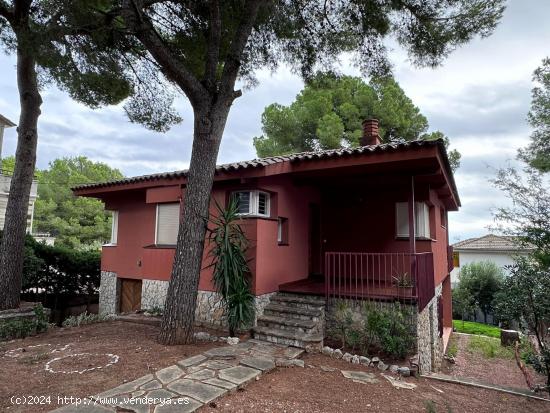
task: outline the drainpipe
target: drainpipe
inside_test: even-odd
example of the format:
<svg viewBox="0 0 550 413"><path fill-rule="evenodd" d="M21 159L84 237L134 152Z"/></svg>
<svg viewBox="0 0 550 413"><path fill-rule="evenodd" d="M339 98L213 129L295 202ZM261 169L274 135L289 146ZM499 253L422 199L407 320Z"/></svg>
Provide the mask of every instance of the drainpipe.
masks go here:
<svg viewBox="0 0 550 413"><path fill-rule="evenodd" d="M415 224L416 226L415 211L415 180L413 175L411 178L411 185L408 206L409 235L409 251L411 255L410 258L410 273L412 278L415 282L416 287L418 288L418 283L416 271L416 231Z"/></svg>
<svg viewBox="0 0 550 413"><path fill-rule="evenodd" d="M0 175L2 171L2 151L3 141L4 129L4 125L0 124Z"/></svg>

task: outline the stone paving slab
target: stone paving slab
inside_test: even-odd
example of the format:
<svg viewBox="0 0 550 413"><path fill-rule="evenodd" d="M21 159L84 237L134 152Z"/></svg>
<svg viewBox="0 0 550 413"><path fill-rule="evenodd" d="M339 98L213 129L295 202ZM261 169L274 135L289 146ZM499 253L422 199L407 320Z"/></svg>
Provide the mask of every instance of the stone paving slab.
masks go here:
<svg viewBox="0 0 550 413"><path fill-rule="evenodd" d="M272 370L275 366L273 359L271 359L260 357L243 357L240 362L242 365L254 368L263 372Z"/></svg>
<svg viewBox="0 0 550 413"><path fill-rule="evenodd" d="M156 372L108 390L89 398L90 406L66 406L53 411L59 413L81 412L86 413L114 413L116 408L123 408L125 412L150 413L192 412L204 405L260 377L262 373L272 370L276 365L275 360L282 361L297 362L296 358L302 354L303 350L257 340L249 340L238 344L213 348L201 354L186 358ZM135 402L139 398L156 399L160 401L155 406Z"/></svg>
<svg viewBox="0 0 550 413"><path fill-rule="evenodd" d="M217 378L210 378L212 379L203 380L204 383L210 384L216 386L221 387L227 390L237 389L237 384L228 381Z"/></svg>
<svg viewBox="0 0 550 413"><path fill-rule="evenodd" d="M185 373L182 369L176 365L173 365L158 371L155 374L162 384L166 384L175 380L181 377Z"/></svg>
<svg viewBox="0 0 550 413"><path fill-rule="evenodd" d="M241 385L248 382L261 374L261 371L253 368L242 366L237 366L219 371L219 378L225 380L235 383L237 385Z"/></svg>
<svg viewBox="0 0 550 413"><path fill-rule="evenodd" d="M366 384L372 384L380 382L376 377L376 375L372 373L368 373L361 371L348 371L342 370L341 372L344 377L350 379L355 382Z"/></svg>
<svg viewBox="0 0 550 413"><path fill-rule="evenodd" d="M199 380L201 381L204 380L215 377L215 371L210 369L204 369L185 376L186 379Z"/></svg>
<svg viewBox="0 0 550 413"><path fill-rule="evenodd" d="M207 357L201 354L194 356L178 361L177 364L181 367L187 367L198 364L208 359Z"/></svg>

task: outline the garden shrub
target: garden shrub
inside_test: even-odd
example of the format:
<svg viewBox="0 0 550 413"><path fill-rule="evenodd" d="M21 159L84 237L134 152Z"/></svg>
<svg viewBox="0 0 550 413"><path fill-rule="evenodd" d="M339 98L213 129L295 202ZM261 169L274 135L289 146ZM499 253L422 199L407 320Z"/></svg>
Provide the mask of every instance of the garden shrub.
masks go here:
<svg viewBox="0 0 550 413"><path fill-rule="evenodd" d="M24 318L6 321L0 323L0 341L9 340L19 338L23 338L43 332L47 330L49 325L48 322L48 317L42 305L38 304L34 309L35 317L31 319Z"/></svg>
<svg viewBox="0 0 550 413"><path fill-rule="evenodd" d="M377 306L371 303L366 303L363 307L361 316L355 316L350 307L344 302L338 302L332 322L331 335L342 342L342 347L350 347L353 351L359 347L365 355L374 346L378 347L385 353L395 357L404 358L414 345L415 337L411 328L409 311L398 303L393 304L386 308Z"/></svg>
<svg viewBox="0 0 550 413"><path fill-rule="evenodd" d="M62 247L51 246L38 242L28 234L25 240L25 251L22 285L22 293L39 295L44 303L48 299L48 307L57 308L59 298L63 296L70 297L77 295L86 295L90 296L98 293L100 280L100 250L73 250ZM0 240L3 235L0 230Z"/></svg>
<svg viewBox="0 0 550 413"><path fill-rule="evenodd" d="M255 314L254 296L251 291L251 276L246 255L248 247L248 241L244 232L239 223L241 218L238 212L238 205L237 200L232 198L225 209L216 204L218 215L211 218L209 233L209 240L212 246L209 255L212 261L210 265L213 269L213 275L212 280L217 292L221 295L225 313L228 324L230 336L234 336L236 331L249 326L253 323Z"/></svg>
<svg viewBox="0 0 550 413"><path fill-rule="evenodd" d="M72 316L65 319L62 324L63 327L77 327L83 325L97 323L112 320L115 316L108 314L96 314L85 312L76 316Z"/></svg>

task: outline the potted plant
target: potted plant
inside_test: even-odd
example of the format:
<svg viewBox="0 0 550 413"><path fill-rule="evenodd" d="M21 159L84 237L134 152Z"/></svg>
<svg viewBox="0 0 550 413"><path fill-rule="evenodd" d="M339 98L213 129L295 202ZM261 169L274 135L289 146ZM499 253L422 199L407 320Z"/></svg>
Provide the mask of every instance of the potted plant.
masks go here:
<svg viewBox="0 0 550 413"><path fill-rule="evenodd" d="M413 292L414 281L410 275L406 272L392 276L392 283L398 290L398 295L403 296L411 296Z"/></svg>

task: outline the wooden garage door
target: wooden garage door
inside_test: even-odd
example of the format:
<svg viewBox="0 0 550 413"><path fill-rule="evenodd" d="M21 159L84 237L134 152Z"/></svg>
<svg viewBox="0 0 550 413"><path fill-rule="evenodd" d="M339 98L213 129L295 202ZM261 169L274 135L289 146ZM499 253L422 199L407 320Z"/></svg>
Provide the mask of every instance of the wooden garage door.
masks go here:
<svg viewBox="0 0 550 413"><path fill-rule="evenodd" d="M128 312L135 311L141 309L141 302L142 280L125 279L121 279L121 291L120 308L120 312Z"/></svg>

